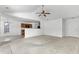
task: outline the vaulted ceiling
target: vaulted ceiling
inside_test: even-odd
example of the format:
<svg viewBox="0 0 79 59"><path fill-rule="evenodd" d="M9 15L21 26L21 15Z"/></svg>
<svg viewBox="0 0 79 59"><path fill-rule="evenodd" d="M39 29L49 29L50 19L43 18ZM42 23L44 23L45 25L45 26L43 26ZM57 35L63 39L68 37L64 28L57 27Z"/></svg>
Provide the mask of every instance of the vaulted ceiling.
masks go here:
<svg viewBox="0 0 79 59"><path fill-rule="evenodd" d="M38 5L1 5L0 7L0 11L3 12L8 12L6 13L11 12L32 12L38 8L40 6Z"/></svg>
<svg viewBox="0 0 79 59"><path fill-rule="evenodd" d="M74 17L79 16L79 5L45 5L45 9L52 14L48 15L49 20L50 19L61 18ZM0 5L0 12L7 13L19 13L17 12L24 13L31 13L34 14L32 12L36 13L34 12L40 12L41 8L41 5ZM30 17L31 17L31 16L30 15Z"/></svg>

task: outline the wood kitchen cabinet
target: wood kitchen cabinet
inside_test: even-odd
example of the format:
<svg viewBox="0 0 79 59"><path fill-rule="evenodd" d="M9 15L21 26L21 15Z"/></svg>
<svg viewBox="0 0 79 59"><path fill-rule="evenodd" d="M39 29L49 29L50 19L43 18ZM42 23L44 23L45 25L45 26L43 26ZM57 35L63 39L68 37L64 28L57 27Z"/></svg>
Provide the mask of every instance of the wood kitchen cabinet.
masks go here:
<svg viewBox="0 0 79 59"><path fill-rule="evenodd" d="M29 24L21 23L21 29L22 27L21 32L21 36L24 37L25 35L25 29L28 28L32 28L32 24Z"/></svg>
<svg viewBox="0 0 79 59"><path fill-rule="evenodd" d="M21 28L32 28L32 24L28 24L22 23L21 26Z"/></svg>

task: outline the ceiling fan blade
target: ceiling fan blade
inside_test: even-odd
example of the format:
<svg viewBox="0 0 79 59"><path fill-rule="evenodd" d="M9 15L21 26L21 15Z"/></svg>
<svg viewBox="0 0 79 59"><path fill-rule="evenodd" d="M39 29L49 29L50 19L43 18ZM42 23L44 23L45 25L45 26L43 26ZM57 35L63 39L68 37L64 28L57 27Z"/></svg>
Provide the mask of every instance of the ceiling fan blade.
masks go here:
<svg viewBox="0 0 79 59"><path fill-rule="evenodd" d="M50 13L44 13L47 14L52 14Z"/></svg>
<svg viewBox="0 0 79 59"><path fill-rule="evenodd" d="M43 15L46 17L46 14Z"/></svg>

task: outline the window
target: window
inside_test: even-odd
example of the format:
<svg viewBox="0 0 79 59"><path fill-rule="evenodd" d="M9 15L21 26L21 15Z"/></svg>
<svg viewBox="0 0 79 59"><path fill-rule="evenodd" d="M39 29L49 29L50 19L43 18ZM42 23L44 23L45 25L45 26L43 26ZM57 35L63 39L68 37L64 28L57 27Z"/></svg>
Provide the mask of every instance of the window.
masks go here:
<svg viewBox="0 0 79 59"><path fill-rule="evenodd" d="M9 31L9 22L4 22L4 33L8 33Z"/></svg>

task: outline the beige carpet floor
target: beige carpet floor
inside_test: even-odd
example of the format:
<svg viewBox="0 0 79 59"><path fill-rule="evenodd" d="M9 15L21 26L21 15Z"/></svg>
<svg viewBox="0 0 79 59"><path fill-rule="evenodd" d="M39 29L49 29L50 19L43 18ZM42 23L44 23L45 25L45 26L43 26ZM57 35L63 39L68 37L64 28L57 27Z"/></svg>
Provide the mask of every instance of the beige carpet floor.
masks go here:
<svg viewBox="0 0 79 59"><path fill-rule="evenodd" d="M64 38L50 36L46 36L42 35L44 36L40 36L29 38L25 39L27 38L23 38L16 40L10 42L0 46L0 53L9 54L7 53L12 54L78 54L79 52L79 38L73 37L62 37Z"/></svg>

